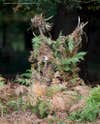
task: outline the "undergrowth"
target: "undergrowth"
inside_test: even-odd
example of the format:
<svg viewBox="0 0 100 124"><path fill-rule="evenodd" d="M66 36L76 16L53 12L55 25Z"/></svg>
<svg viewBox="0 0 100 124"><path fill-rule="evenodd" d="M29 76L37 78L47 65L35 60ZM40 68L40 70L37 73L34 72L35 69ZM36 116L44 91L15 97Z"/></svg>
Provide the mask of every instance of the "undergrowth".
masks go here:
<svg viewBox="0 0 100 124"><path fill-rule="evenodd" d="M87 101L85 107L81 110L74 112L70 114L70 118L73 120L88 121L92 121L96 120L97 117L100 113L100 86L93 88L90 92L90 94L88 98L87 97Z"/></svg>
<svg viewBox="0 0 100 124"><path fill-rule="evenodd" d="M38 100L36 104L32 109L32 112L39 116L40 118L44 118L48 116L50 113L50 106L51 106L49 101Z"/></svg>
<svg viewBox="0 0 100 124"><path fill-rule="evenodd" d="M26 70L26 72L20 75L17 75L15 81L14 82L24 85L28 86L31 85L32 81L31 83L31 77L32 71L30 70Z"/></svg>

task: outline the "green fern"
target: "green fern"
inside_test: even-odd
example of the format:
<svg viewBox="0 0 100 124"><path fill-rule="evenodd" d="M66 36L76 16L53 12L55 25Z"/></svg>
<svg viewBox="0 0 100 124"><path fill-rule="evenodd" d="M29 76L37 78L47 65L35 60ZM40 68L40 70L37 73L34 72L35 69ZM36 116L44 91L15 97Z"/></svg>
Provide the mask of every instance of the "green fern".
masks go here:
<svg viewBox="0 0 100 124"><path fill-rule="evenodd" d="M79 53L78 53L72 57L68 58L65 59L61 61L62 65L64 65L77 64L79 62L81 62L79 61L85 59L83 58L85 54L86 56L86 53L85 52L81 52Z"/></svg>
<svg viewBox="0 0 100 124"><path fill-rule="evenodd" d="M48 101L38 100L38 101L34 107L32 109L33 113L37 114L37 115L41 117L39 118L42 118L47 117L47 116L50 112L50 103Z"/></svg>
<svg viewBox="0 0 100 124"><path fill-rule="evenodd" d="M91 102L89 101L94 102L100 106L100 86L93 88L90 93L90 95L88 99L88 102Z"/></svg>
<svg viewBox="0 0 100 124"><path fill-rule="evenodd" d="M61 64L56 65L58 70L62 70L68 72L68 71L72 72L75 66L76 67L78 63L79 62L84 59L84 55L86 55L86 53L84 52L80 52L78 53L72 57L66 58L62 60L59 59L60 63Z"/></svg>
<svg viewBox="0 0 100 124"><path fill-rule="evenodd" d="M93 121L97 118L100 113L100 86L94 88L90 91L90 95L87 99L87 101L85 106L82 110L74 112L73 111L70 115L70 119L74 120L89 121Z"/></svg>
<svg viewBox="0 0 100 124"><path fill-rule="evenodd" d="M50 106L49 102L43 101L41 103L40 101L39 107L39 111L41 118L43 118L47 116L49 114L50 110L49 111Z"/></svg>
<svg viewBox="0 0 100 124"><path fill-rule="evenodd" d="M65 87L61 85L56 84L52 86L51 84L51 86L47 88L47 92L46 95L50 97L57 93L58 92L60 92L66 89Z"/></svg>
<svg viewBox="0 0 100 124"><path fill-rule="evenodd" d="M38 54L41 43L41 37L39 36L35 36L32 40L32 45L34 52L34 53L35 58Z"/></svg>
<svg viewBox="0 0 100 124"><path fill-rule="evenodd" d="M70 52L72 52L74 48L74 42L72 37L70 36L67 41L68 41L68 48Z"/></svg>
<svg viewBox="0 0 100 124"><path fill-rule="evenodd" d="M32 71L30 70L26 70L26 72L22 74L17 76L15 80L15 82L20 84L28 86L31 85L31 79Z"/></svg>
<svg viewBox="0 0 100 124"><path fill-rule="evenodd" d="M6 105L8 109L12 109L14 111L20 111L18 110L23 109L24 110L26 106L22 99L22 97L21 97L16 100L12 100L8 101Z"/></svg>

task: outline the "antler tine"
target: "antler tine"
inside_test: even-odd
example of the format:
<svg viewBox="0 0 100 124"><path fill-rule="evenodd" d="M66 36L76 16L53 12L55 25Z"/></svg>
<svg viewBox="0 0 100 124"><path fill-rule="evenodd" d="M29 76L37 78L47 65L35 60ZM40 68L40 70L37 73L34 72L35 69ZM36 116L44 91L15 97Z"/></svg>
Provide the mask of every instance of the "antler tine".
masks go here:
<svg viewBox="0 0 100 124"><path fill-rule="evenodd" d="M78 22L77 26L79 29L80 23L80 16L78 16Z"/></svg>
<svg viewBox="0 0 100 124"><path fill-rule="evenodd" d="M54 16L51 16L47 18L44 20L47 21L51 20Z"/></svg>
<svg viewBox="0 0 100 124"><path fill-rule="evenodd" d="M83 23L82 28L83 28L88 24L88 20L87 22Z"/></svg>

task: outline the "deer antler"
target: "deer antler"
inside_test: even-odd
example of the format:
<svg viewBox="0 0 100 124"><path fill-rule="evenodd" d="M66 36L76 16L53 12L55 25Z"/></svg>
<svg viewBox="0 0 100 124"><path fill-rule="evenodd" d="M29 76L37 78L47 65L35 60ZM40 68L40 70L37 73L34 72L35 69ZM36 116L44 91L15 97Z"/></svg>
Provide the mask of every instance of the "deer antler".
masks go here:
<svg viewBox="0 0 100 124"><path fill-rule="evenodd" d="M89 22L84 22L86 23L82 22L81 24L80 19L80 17L78 17L78 22L77 26L71 35L72 35L73 38L76 46L77 47L81 42L82 41L81 36L83 33L83 29L87 24Z"/></svg>

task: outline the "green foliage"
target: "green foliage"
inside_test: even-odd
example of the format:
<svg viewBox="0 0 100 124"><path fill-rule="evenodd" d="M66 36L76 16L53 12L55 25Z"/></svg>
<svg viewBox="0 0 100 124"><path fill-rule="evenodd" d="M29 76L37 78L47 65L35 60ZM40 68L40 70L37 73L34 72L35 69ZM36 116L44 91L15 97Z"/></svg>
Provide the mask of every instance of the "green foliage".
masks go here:
<svg viewBox="0 0 100 124"><path fill-rule="evenodd" d="M7 108L0 100L0 116L2 116L3 118L4 114L8 113L7 112Z"/></svg>
<svg viewBox="0 0 100 124"><path fill-rule="evenodd" d="M94 121L100 113L100 86L93 88L90 93L90 95L87 100L85 107L81 110L74 112L71 113L70 116L71 119L74 120L89 121Z"/></svg>
<svg viewBox="0 0 100 124"><path fill-rule="evenodd" d="M100 110L99 106L92 102L90 102L83 108L85 109L75 112L71 113L70 115L70 119L74 120L87 121L94 121L97 117L100 112Z"/></svg>
<svg viewBox="0 0 100 124"><path fill-rule="evenodd" d="M94 102L90 102L88 103L87 103L86 107L84 109L81 113L80 116L82 121L83 120L90 121L94 121L97 117L100 112L100 109L98 105Z"/></svg>
<svg viewBox="0 0 100 124"><path fill-rule="evenodd" d="M60 71L61 70L73 72L74 67L76 66L78 62L81 62L79 61L84 59L83 56L87 54L84 52L80 52L78 53L72 57L67 58L63 60L62 59L60 63L62 64L58 65L59 66L60 66ZM58 67L58 68L59 68L59 67Z"/></svg>
<svg viewBox="0 0 100 124"><path fill-rule="evenodd" d="M33 108L33 112L42 118L47 117L47 116L50 112L50 103L48 101L38 100L38 102L36 104Z"/></svg>
<svg viewBox="0 0 100 124"><path fill-rule="evenodd" d="M20 83L20 84L28 86L31 85L31 74L32 74L31 70L26 70L26 72L16 77L15 81L16 83Z"/></svg>
<svg viewBox="0 0 100 124"><path fill-rule="evenodd" d="M4 114L8 114L13 111L25 110L26 108L26 106L22 99L22 97L18 97L20 98L15 99L17 100L13 99L8 99L10 100L5 103L1 101L0 102L0 116L3 116Z"/></svg>
<svg viewBox="0 0 100 124"><path fill-rule="evenodd" d="M91 102L89 101L94 102L100 106L100 86L93 88L90 93L90 95L88 99L88 102Z"/></svg>
<svg viewBox="0 0 100 124"><path fill-rule="evenodd" d="M73 39L71 36L68 38L69 43L68 41L68 47L70 52L72 52L74 48L74 44Z"/></svg>
<svg viewBox="0 0 100 124"><path fill-rule="evenodd" d="M16 100L12 100L8 101L6 105L8 110L8 113L11 108L13 111L25 110L25 109L27 105L23 102L22 97L17 98Z"/></svg>
<svg viewBox="0 0 100 124"><path fill-rule="evenodd" d="M58 92L60 92L66 88L61 85L56 84L54 85L52 86L51 84L51 86L47 88L47 94L46 95L51 97L52 96Z"/></svg>
<svg viewBox="0 0 100 124"><path fill-rule="evenodd" d="M77 63L84 59L84 57L86 54L86 52L80 52L74 53L75 47L76 49L73 38L70 34L70 36L61 38L61 36L59 36L57 40L54 42L53 41L51 47L55 57L56 61L55 66L56 64L57 70L61 70L60 71L62 70L67 72L70 71L68 72L73 72L73 68L76 67Z"/></svg>
<svg viewBox="0 0 100 124"><path fill-rule="evenodd" d="M61 39L60 41L60 37L58 38L56 42L53 42L52 49L57 60L55 64L56 64L57 70L61 70L60 71L62 70L68 72L73 72L74 67L76 67L77 63L84 59L84 55L86 55L86 53L84 52L80 52L72 54L72 52L73 52L75 48L73 38L71 36L66 39L65 40L63 44Z"/></svg>
<svg viewBox="0 0 100 124"><path fill-rule="evenodd" d="M32 40L32 45L34 52L34 56L36 57L39 53L38 54L41 43L41 37L37 36L35 36Z"/></svg>
<svg viewBox="0 0 100 124"><path fill-rule="evenodd" d="M41 103L40 101L39 108L40 116L43 118L47 116L49 113L49 103L45 101L45 103L43 100Z"/></svg>

